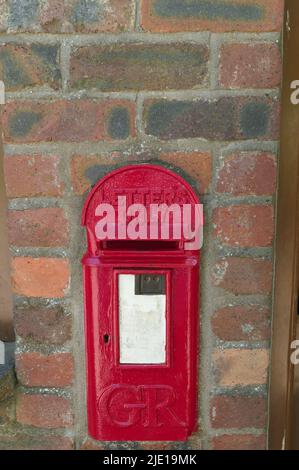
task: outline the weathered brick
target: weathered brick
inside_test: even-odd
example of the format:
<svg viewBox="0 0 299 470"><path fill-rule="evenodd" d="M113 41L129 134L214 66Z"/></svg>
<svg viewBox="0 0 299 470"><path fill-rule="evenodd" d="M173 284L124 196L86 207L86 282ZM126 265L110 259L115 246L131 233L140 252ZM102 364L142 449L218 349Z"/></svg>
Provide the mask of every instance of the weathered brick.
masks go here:
<svg viewBox="0 0 299 470"><path fill-rule="evenodd" d="M219 83L221 87L228 88L269 88L278 87L280 83L282 69L280 53L278 45L274 43L252 43L250 44L226 44L221 47L220 53L219 76Z"/></svg>
<svg viewBox="0 0 299 470"><path fill-rule="evenodd" d="M38 386L45 387L64 387L72 384L73 376L73 358L71 354L67 353L59 353L46 355L36 352L28 352L26 353L20 353L16 355L16 369L19 382L23 385L30 387L34 387Z"/></svg>
<svg viewBox="0 0 299 470"><path fill-rule="evenodd" d="M81 445L80 448L80 450L89 451L94 451L105 450L105 445L97 441L92 440L91 438L87 437Z"/></svg>
<svg viewBox="0 0 299 470"><path fill-rule="evenodd" d="M211 101L204 99L189 101L149 100L145 102L144 120L146 133L164 140L190 138L203 138L216 141L224 141L254 139L258 140L263 139L268 140L277 139L279 134L278 125L279 110L277 101L262 97L224 97Z"/></svg>
<svg viewBox="0 0 299 470"><path fill-rule="evenodd" d="M0 377L0 402L9 400L10 399L14 396L15 380L15 378L12 370L9 370L9 371Z"/></svg>
<svg viewBox="0 0 299 470"><path fill-rule="evenodd" d="M72 54L70 67L71 73L70 85L75 89L87 88L94 88L104 91L154 90L177 89L185 89L207 85L209 52L207 46L188 43L181 43L177 44L116 44L104 46L91 46L77 48Z"/></svg>
<svg viewBox="0 0 299 470"><path fill-rule="evenodd" d="M115 153L107 156L93 155L84 156L78 155L73 156L71 164L72 180L73 191L77 194L82 194L86 191L108 172L114 168L116 164L127 163L128 159L124 159ZM172 165L185 172L187 176L198 182L200 194L208 191L212 176L212 161L211 154L207 152L164 152L159 155L159 159ZM137 158L133 156L129 157L129 162Z"/></svg>
<svg viewBox="0 0 299 470"><path fill-rule="evenodd" d="M66 101L60 100L52 102L33 101L9 102L5 107L3 118L4 138L7 143L61 142L81 142L86 141L93 142L104 139L111 140L121 140L135 134L134 115L134 103L123 100L84 100Z"/></svg>
<svg viewBox="0 0 299 470"><path fill-rule="evenodd" d="M41 31L54 33L89 32L120 32L133 29L135 16L135 4L134 0L28 0L24 1L16 0L0 1L0 30L11 32L41 32Z"/></svg>
<svg viewBox="0 0 299 470"><path fill-rule="evenodd" d="M240 152L240 153L229 155L224 158L223 165L218 174L216 191L222 193L228 193L234 195L255 195L259 196L266 195L271 195L275 192L276 182L276 159L275 155L262 152Z"/></svg>
<svg viewBox="0 0 299 470"><path fill-rule="evenodd" d="M224 341L258 341L269 340L271 335L270 310L266 307L258 305L239 305L237 306L230 306L219 309L214 314L212 318L212 325L213 333L220 339Z"/></svg>
<svg viewBox="0 0 299 470"><path fill-rule="evenodd" d="M227 387L231 387L257 385L267 384L269 360L269 352L265 349L215 349L213 356L215 379L218 386Z"/></svg>
<svg viewBox="0 0 299 470"><path fill-rule="evenodd" d="M91 33L96 32L120 32L132 30L134 28L135 14L135 0L69 0L66 3L66 15L67 21L71 24L74 31L79 32L87 32Z"/></svg>
<svg viewBox="0 0 299 470"><path fill-rule="evenodd" d="M54 395L28 394L19 394L17 402L17 421L22 424L33 426L40 428L63 428L71 426L73 423L73 415L70 401L68 399Z"/></svg>
<svg viewBox="0 0 299 470"><path fill-rule="evenodd" d="M0 434L0 450L74 450L74 443L72 439L68 437L61 435L56 434L46 435L27 434L23 431L18 431L11 434L6 433L5 435Z"/></svg>
<svg viewBox="0 0 299 470"><path fill-rule="evenodd" d="M264 247L269 246L273 243L274 227L274 220L273 207L266 205L233 205L235 206L221 207L216 208L213 213L213 222L215 226L213 235L218 238L223 245L246 247Z"/></svg>
<svg viewBox="0 0 299 470"><path fill-rule="evenodd" d="M59 196L63 194L63 184L61 181L58 166L59 162L59 158L55 156L27 155L18 155L14 156L6 156L4 159L4 169L7 197L12 198L42 196Z"/></svg>
<svg viewBox="0 0 299 470"><path fill-rule="evenodd" d="M72 325L72 320L71 315L67 315L60 307L45 308L39 307L31 308L17 308L14 313L14 322L17 334L23 339L27 341L32 341L45 344L61 345L71 339Z"/></svg>
<svg viewBox="0 0 299 470"><path fill-rule="evenodd" d="M10 424L15 421L15 400L13 399L9 399L11 400L0 401L0 430L2 426L4 428ZM0 450L1 448L1 434L0 436Z"/></svg>
<svg viewBox="0 0 299 470"><path fill-rule="evenodd" d="M120 158L118 154L113 154L108 156L94 155L89 155L85 156L77 155L73 156L71 163L72 186L75 193L78 194L82 194L89 189L101 178L114 168L118 163L124 163L124 159Z"/></svg>
<svg viewBox="0 0 299 470"><path fill-rule="evenodd" d="M162 160L185 172L187 176L198 182L199 190L200 194L203 194L209 192L209 188L212 178L212 158L210 152L197 152L162 152L159 157Z"/></svg>
<svg viewBox="0 0 299 470"><path fill-rule="evenodd" d="M68 288L70 275L69 263L66 259L42 258L18 257L12 259L12 288L15 293L22 296L33 297L60 298L64 297L65 293Z"/></svg>
<svg viewBox="0 0 299 470"><path fill-rule="evenodd" d="M51 247L66 246L68 242L68 236L69 232L68 223L65 217L63 209L58 208L41 208L41 209L9 211L8 214L8 227L9 241L11 245L32 247Z"/></svg>
<svg viewBox="0 0 299 470"><path fill-rule="evenodd" d="M0 46L0 75L5 84L6 91L17 91L26 88L40 87L45 85L53 89L59 89L61 82L61 76L59 64L59 47L55 45L37 44L28 45L24 44L7 44Z"/></svg>
<svg viewBox="0 0 299 470"><path fill-rule="evenodd" d="M257 436L249 434L235 434L233 435L225 435L214 437L212 440L212 449L215 450L266 450L266 437L264 434Z"/></svg>
<svg viewBox="0 0 299 470"><path fill-rule="evenodd" d="M278 31L281 29L283 16L283 6L284 4L282 0L260 0L256 1L240 0L215 0L211 1L201 0L190 0L183 2L179 0L142 0L142 26L146 30L157 32L196 31L208 30L217 32L236 31L246 31L250 32L269 31Z"/></svg>
<svg viewBox="0 0 299 470"><path fill-rule="evenodd" d="M223 396L215 396L211 402L211 411L210 415L211 423L213 428L262 428L266 426L267 404L265 397L261 396Z"/></svg>
<svg viewBox="0 0 299 470"><path fill-rule="evenodd" d="M272 287L272 273L273 269L271 261L263 259L240 258L236 257L232 257L219 260L214 267L212 274L212 280L214 285L220 287L237 295L240 294L270 294Z"/></svg>

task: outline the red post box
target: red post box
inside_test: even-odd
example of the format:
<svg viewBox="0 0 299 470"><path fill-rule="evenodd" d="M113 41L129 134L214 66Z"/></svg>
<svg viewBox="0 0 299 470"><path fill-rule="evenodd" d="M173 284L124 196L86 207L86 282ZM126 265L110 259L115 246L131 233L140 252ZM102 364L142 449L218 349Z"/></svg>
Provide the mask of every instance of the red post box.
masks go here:
<svg viewBox="0 0 299 470"><path fill-rule="evenodd" d="M193 208L198 207L199 201L193 190L185 180L168 169L155 165L143 164L127 166L112 172L98 182L89 195L83 208L82 223L87 229L87 251L83 258L86 348L87 368L87 396L89 433L94 439L119 441L184 440L197 428L198 321L199 251L197 246L188 248L190 227L194 222ZM175 213L168 210L156 218L150 213L152 220L148 220L149 211L160 206L179 209L189 206L190 224L183 218L179 219ZM166 236L167 224L173 227ZM138 211L139 218L135 221L134 217ZM102 237L106 229L107 237Z"/></svg>

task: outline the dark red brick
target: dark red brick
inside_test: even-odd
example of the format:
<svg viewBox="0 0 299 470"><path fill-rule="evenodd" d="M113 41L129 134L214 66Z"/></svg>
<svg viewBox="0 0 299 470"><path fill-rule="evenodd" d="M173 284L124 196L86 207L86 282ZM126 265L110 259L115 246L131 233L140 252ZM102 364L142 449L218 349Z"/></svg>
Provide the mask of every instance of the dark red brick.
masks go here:
<svg viewBox="0 0 299 470"><path fill-rule="evenodd" d="M178 44L116 44L104 46L93 46L81 47L73 51L70 67L71 85L75 89L86 88L95 88L104 91L156 90L175 89L184 89L207 86L209 53L207 46L188 43L180 43Z"/></svg>
<svg viewBox="0 0 299 470"><path fill-rule="evenodd" d="M134 120L134 103L123 100L86 100L64 101L60 100L52 102L32 101L11 102L6 105L3 117L4 138L7 143L62 142L95 142L101 140L124 140L135 133Z"/></svg>
<svg viewBox="0 0 299 470"><path fill-rule="evenodd" d="M240 258L236 257L232 257L219 260L214 268L212 275L212 280L214 285L238 295L239 294L269 294L272 289L272 271L273 269L271 261L263 259Z"/></svg>
<svg viewBox="0 0 299 470"><path fill-rule="evenodd" d="M214 236L218 238L223 245L246 247L266 247L272 245L274 233L274 215L272 206L264 205L235 205L226 207L219 207L214 210L213 217L213 222L215 226L214 231Z"/></svg>
<svg viewBox="0 0 299 470"><path fill-rule="evenodd" d="M266 195L271 195L275 192L276 180L276 159L275 155L262 152L240 152L240 153L229 155L224 158L223 165L218 173L217 192L224 193L228 193L234 195L255 195L259 196Z"/></svg>
<svg viewBox="0 0 299 470"><path fill-rule="evenodd" d="M258 305L239 305L237 306L230 306L219 309L214 314L212 318L212 326L214 334L220 339L224 341L258 341L269 340L271 335L270 310L266 307Z"/></svg>
<svg viewBox="0 0 299 470"><path fill-rule="evenodd" d="M68 223L65 217L63 209L58 208L41 208L41 209L9 211L8 214L8 223L9 241L11 245L29 247L51 247L66 246L68 242L68 236L69 232Z"/></svg>
<svg viewBox="0 0 299 470"><path fill-rule="evenodd" d="M282 68L280 52L278 45L274 43L251 43L249 44L226 44L222 46L220 53L220 63L219 68L220 72L219 82L221 87L226 88L272 88L280 86L282 72Z"/></svg>
<svg viewBox="0 0 299 470"><path fill-rule="evenodd" d="M270 140L277 139L279 135L279 109L277 101L268 98L260 97L224 97L213 101L205 100L188 101L150 100L146 101L144 116L146 133L164 140L190 138L202 138L215 141L225 141L251 139L260 140Z"/></svg>
<svg viewBox="0 0 299 470"><path fill-rule="evenodd" d="M145 30L156 32L199 31L209 30L215 32L238 31L252 32L273 31L280 31L283 19L283 10L284 4L283 0L258 0L254 1L244 0L221 0L217 1L189 0L188 2L169 0L142 0L142 25Z"/></svg>
<svg viewBox="0 0 299 470"><path fill-rule="evenodd" d="M267 408L267 402L264 396L215 396L211 402L211 415L210 417L213 428L262 428L266 426Z"/></svg>
<svg viewBox="0 0 299 470"><path fill-rule="evenodd" d="M68 399L54 395L28 394L19 394L17 402L17 421L22 424L42 428L61 428L70 427L73 423L73 415L71 405Z"/></svg>
<svg viewBox="0 0 299 470"><path fill-rule="evenodd" d="M44 344L62 345L67 341L71 339L72 325L72 320L71 316L64 313L62 309L58 307L47 308L37 307L33 308L16 308L14 316L14 322L17 334L23 339L27 341L31 341Z"/></svg>

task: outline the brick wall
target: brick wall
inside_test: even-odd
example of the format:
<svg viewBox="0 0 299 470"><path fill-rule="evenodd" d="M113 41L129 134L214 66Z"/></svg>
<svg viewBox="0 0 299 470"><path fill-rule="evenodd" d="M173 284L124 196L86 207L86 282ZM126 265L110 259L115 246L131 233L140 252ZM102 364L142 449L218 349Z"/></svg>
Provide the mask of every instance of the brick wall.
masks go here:
<svg viewBox="0 0 299 470"><path fill-rule="evenodd" d="M207 2L198 0L9 0L0 4L0 57L2 78L6 84L7 102L2 115L5 145L5 177L9 200L8 223L12 257L12 272L17 340L16 363L17 384L15 399L11 398L11 381L8 377L9 397L0 397L0 448L66 449L73 448L147 448L260 449L266 446L268 380L277 154L279 134L279 86L281 77L280 36L284 0L220 0ZM183 172L198 189L205 208L205 235L201 266L201 347L199 432L186 443L96 443L87 437L85 398L85 376L81 274L81 258L85 247L84 230L79 226L82 205L88 191L97 180L117 165L152 160Z"/></svg>

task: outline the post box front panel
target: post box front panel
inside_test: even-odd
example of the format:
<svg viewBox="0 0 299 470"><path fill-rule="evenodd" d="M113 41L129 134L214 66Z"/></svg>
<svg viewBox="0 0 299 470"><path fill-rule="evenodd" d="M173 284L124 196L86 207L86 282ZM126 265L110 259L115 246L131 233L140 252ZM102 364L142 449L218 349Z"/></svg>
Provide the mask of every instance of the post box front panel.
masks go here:
<svg viewBox="0 0 299 470"><path fill-rule="evenodd" d="M88 355L89 368L88 373L88 397L89 427L90 435L96 439L109 440L185 440L196 427L196 409L197 401L196 388L197 366L197 351L196 340L189 336L197 330L196 311L198 299L196 290L192 295L191 285L198 284L198 272L195 266L183 266L170 269L170 287L169 310L166 306L167 317L165 321L166 337L165 351L166 357L163 363L154 363L154 358L161 360L162 356L152 356L152 364L143 363L121 363L119 336L121 332L115 298L117 290L114 281L122 270L119 264L117 270L112 267L85 267L85 285L91 285L100 294L92 296L88 307L90 314L86 319L86 332L96 331L96 334L87 333L87 340L93 343ZM102 283L108 284L112 289L99 289ZM132 334L137 333L132 327ZM143 271L139 266L138 272Z"/></svg>

